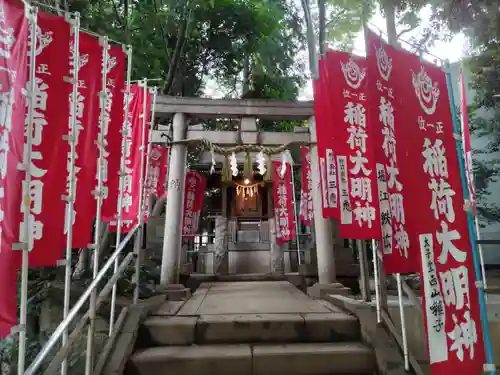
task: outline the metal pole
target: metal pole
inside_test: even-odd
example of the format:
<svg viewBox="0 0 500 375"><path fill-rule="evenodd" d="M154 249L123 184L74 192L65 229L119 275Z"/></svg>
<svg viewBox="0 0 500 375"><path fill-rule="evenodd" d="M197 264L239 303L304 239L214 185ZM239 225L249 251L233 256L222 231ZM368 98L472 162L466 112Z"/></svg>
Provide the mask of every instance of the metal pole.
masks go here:
<svg viewBox="0 0 500 375"><path fill-rule="evenodd" d="M466 210L471 249L472 249L473 260L476 279L476 286L478 290L479 303L480 307L481 319L486 356L485 372L487 372L491 375L495 375L495 368L493 360L493 355L486 306L484 287L482 281L480 263L478 253L478 248L474 220L474 214L470 210ZM449 61L446 61L445 68L447 85L448 89L451 110L453 125L455 135L460 134L460 125L457 120L457 116L451 75L449 67ZM461 137L456 137L456 141L457 155L459 163L461 181L465 202L470 201L467 179L463 157L463 147Z"/></svg>
<svg viewBox="0 0 500 375"><path fill-rule="evenodd" d="M135 265L135 275L136 283L134 291L133 302L135 305L138 301L139 297L139 287L140 265L140 256L142 245L142 240L144 221L143 203L144 195L144 183L145 175L144 177L145 163L144 156L146 139L145 135L147 123L147 97L148 93L147 79L145 79L139 84L143 89L143 106L142 117L143 115L140 152L140 175L138 217L139 228L137 233L136 242L137 240L136 251L137 255Z"/></svg>
<svg viewBox="0 0 500 375"><path fill-rule="evenodd" d="M396 274L397 283L398 297L400 316L401 325L402 333L403 349L404 361L404 365L405 371L409 371L409 360L408 347L406 329L405 315L404 310L403 299L402 282L400 274Z"/></svg>
<svg viewBox="0 0 500 375"><path fill-rule="evenodd" d="M28 100L28 113L26 139L26 144L27 152L24 153L26 159L23 161L25 172L25 178L23 188L23 200L22 207L24 210L24 234L20 233L21 239L24 235L24 243L20 242L22 253L21 286L20 313L19 322L20 326L19 337L18 370L18 374L24 374L26 349L27 299L28 301L28 268L29 252L31 249L31 244L30 207L30 201L29 188L31 181L31 173L30 169L31 161L33 122L33 115L36 98L35 92L36 88L35 77L36 79L36 49L37 37L36 33L37 27L37 16L38 8L25 4L25 15L29 19L30 27L30 36L31 44L29 54L30 61L29 78L29 89L26 95Z"/></svg>
<svg viewBox="0 0 500 375"><path fill-rule="evenodd" d="M382 323L381 312L380 294L379 289L379 278L378 259L379 255L378 246L378 241L372 239L373 259L374 276L375 290L376 304L377 322L378 324Z"/></svg>
<svg viewBox="0 0 500 375"><path fill-rule="evenodd" d="M117 248L120 242L122 229L123 193L125 173L127 139L128 133L130 97L131 76L132 64L132 47L129 45L124 48L127 55L127 70L125 95L124 118L122 129L122 151L120 165L119 191L117 203L117 219L116 248ZM117 287L114 283L112 291L109 327L109 336L111 336L114 328L116 297ZM117 272L119 264L119 258L117 257L114 264L114 273Z"/></svg>
<svg viewBox="0 0 500 375"><path fill-rule="evenodd" d="M291 177L292 191L293 203L294 211L295 227L296 233L297 247L297 251L298 263L300 266L301 262L300 239L299 234L299 230L297 212L296 204L295 185L294 173L293 164L289 164L291 165Z"/></svg>
<svg viewBox="0 0 500 375"><path fill-rule="evenodd" d="M99 235L101 223L101 216L103 196L103 172L105 148L104 141L106 123L105 122L106 108L108 95L106 86L107 82L108 46L108 37L105 36L99 39L102 46L103 55L102 58L102 90L100 94L100 130L97 143L99 150L99 156L97 162L97 186L94 192L97 200L96 217L94 240L92 247L94 251L93 258L93 279L97 278L99 263L100 239ZM88 330L85 367L85 375L92 375L94 357L94 340L95 324L96 306L97 292L93 290L90 297L89 320L89 326Z"/></svg>
<svg viewBox="0 0 500 375"><path fill-rule="evenodd" d="M479 255L480 259L481 268L483 285L484 285L484 289L487 289L487 283L485 266L483 249L482 244L478 244ZM479 221L477 216L474 216L475 225L477 240L481 240ZM485 294L485 299L486 301L488 297L487 294Z"/></svg>
<svg viewBox="0 0 500 375"><path fill-rule="evenodd" d="M360 276L361 280L360 284L362 297L365 302L371 301L370 289L369 285L368 274L368 267L366 249L366 244L364 240L356 240L358 251L359 260L360 266Z"/></svg>
<svg viewBox="0 0 500 375"><path fill-rule="evenodd" d="M79 69L79 39L80 17L79 13L75 12L72 18L70 17L69 22L71 22L74 41L73 44L73 56L72 63L73 67L71 103L70 113L70 130L67 139L70 146L69 166L68 177L68 192L66 210L66 220L65 227L67 232L66 241L65 270L64 297L63 319L68 316L70 305L71 279L72 269L72 245L73 223L74 216L73 211L74 207L76 190L75 181L76 146L78 142L77 121L77 103L78 91ZM66 358L61 365L61 375L66 375L68 370L68 364ZM63 331L62 346L66 345L68 338L68 329Z"/></svg>

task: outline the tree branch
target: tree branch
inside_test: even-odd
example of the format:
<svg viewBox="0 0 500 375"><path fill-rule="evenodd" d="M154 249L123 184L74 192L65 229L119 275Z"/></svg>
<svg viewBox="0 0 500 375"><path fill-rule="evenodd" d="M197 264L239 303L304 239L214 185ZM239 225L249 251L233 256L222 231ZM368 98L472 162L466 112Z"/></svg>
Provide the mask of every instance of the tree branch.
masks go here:
<svg viewBox="0 0 500 375"><path fill-rule="evenodd" d="M183 50L188 32L191 16L192 11L190 4L186 4L186 13L183 19L178 32L176 45L174 51L172 55L171 62L166 78L163 90L165 94L169 93L173 84L175 75Z"/></svg>
<svg viewBox="0 0 500 375"><path fill-rule="evenodd" d="M403 35L416 29L417 27L418 29L418 25L414 26L409 26L409 27L405 29L400 31L397 35L397 39L399 40Z"/></svg>

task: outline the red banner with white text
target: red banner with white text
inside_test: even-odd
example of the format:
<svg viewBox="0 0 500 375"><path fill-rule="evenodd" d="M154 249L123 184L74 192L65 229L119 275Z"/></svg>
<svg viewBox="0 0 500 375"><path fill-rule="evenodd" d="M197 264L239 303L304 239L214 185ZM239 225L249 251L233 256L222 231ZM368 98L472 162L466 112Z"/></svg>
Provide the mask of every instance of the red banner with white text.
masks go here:
<svg viewBox="0 0 500 375"><path fill-rule="evenodd" d="M273 188L274 210L276 225L276 241L278 245L284 244L293 239L295 235L295 224L293 194L293 187L291 178L292 168L291 164L287 163L285 164L286 168L284 174L281 176L282 162L273 162Z"/></svg>
<svg viewBox="0 0 500 375"><path fill-rule="evenodd" d="M102 48L99 43L98 39L85 33L80 33L79 38L80 65L79 74L77 118L79 132L77 145L76 172L76 197L74 205L75 222L73 227L72 248L86 248L92 241L92 228L94 219L96 215L96 200L92 192L95 188L97 183L96 177L98 153L97 141L99 132L99 94L102 88L101 73Z"/></svg>
<svg viewBox="0 0 500 375"><path fill-rule="evenodd" d="M140 206L140 192L142 175L141 174L141 161L146 159L145 151L149 132L149 117L151 102L151 97L149 92L145 92L144 88L137 84L131 85L131 97L129 107L127 126L127 138L125 142L125 174L123 188L122 215L123 222L129 225L131 223L137 223ZM144 162L143 167L143 175L146 167Z"/></svg>
<svg viewBox="0 0 500 375"><path fill-rule="evenodd" d="M412 147L406 150L411 156L403 167L412 173L411 195L418 198L410 201L409 213L419 218L412 225L418 244L423 284L422 291L430 361L432 375L459 373L477 375L482 374L485 357L477 288L475 284L475 274L466 213L463 208L463 188L461 184L459 163L453 131L452 118L445 74L440 68L422 61L416 56L399 50L394 56L395 65L401 72L398 85L405 105L403 119Z"/></svg>
<svg viewBox="0 0 500 375"><path fill-rule="evenodd" d="M19 224L21 220L21 214L19 209L22 199L22 183L25 173L17 168L23 161L23 154L25 111L26 100L21 91L27 86L28 37L30 30L29 22L25 15L22 3L12 0L0 0L0 150L0 339L8 336L12 327L16 325L17 319L17 272L19 268L21 259L21 251L12 251L12 244L19 242Z"/></svg>
<svg viewBox="0 0 500 375"><path fill-rule="evenodd" d="M145 197L144 202L146 208L149 208L149 203L152 195L158 198L164 195L166 190L167 165L169 149L160 145L151 145L151 151L149 157L148 173L145 179ZM149 210L146 210L146 220L149 218L150 214Z"/></svg>
<svg viewBox="0 0 500 375"><path fill-rule="evenodd" d="M330 79L326 61L320 58L319 65L319 79L313 81L315 123L317 140L318 160L318 165L320 177L320 183L322 207L322 217L339 219L340 215L340 210L339 193L337 183L337 168L335 160L334 147L334 140L332 134L332 130L334 126L334 122L332 121L331 100L329 91Z"/></svg>
<svg viewBox="0 0 500 375"><path fill-rule="evenodd" d="M312 184L311 159L311 155L308 147L301 147L302 164L301 185L301 190L300 211L299 215L301 220L305 226L312 226L313 222L314 214L313 207Z"/></svg>
<svg viewBox="0 0 500 375"><path fill-rule="evenodd" d="M380 235L379 203L377 197L377 192L373 130L368 114L367 87L367 71L365 58L351 55L344 52L328 51L326 55L326 67L330 81L335 82L335 85L329 85L328 92L332 110L331 122L336 125L329 130L330 135L333 139L333 146L336 156L340 210L340 217L339 230L342 238L361 239L379 239Z"/></svg>
<svg viewBox="0 0 500 375"><path fill-rule="evenodd" d="M106 150L105 157L105 161L103 169L104 193L102 209L102 218L106 221L111 221L116 217L117 209L117 201L119 190L119 173L121 156L122 131L124 116L124 97L126 61L126 55L122 47L117 45L109 47L109 55L107 65L107 84L108 96L105 111L105 146Z"/></svg>
<svg viewBox="0 0 500 375"><path fill-rule="evenodd" d="M410 205L411 197L408 193L408 189L414 180L414 171L406 166L409 157L407 151L410 146L411 140L407 133L407 127L403 116L406 109L401 90L401 80L394 56L397 52L377 35L369 31L366 36L368 71L368 93L371 103L370 118L373 130L373 138L375 143L376 169L376 174L378 182L378 195L380 210L380 220L382 231L381 246L385 274L419 272L418 254L415 250L418 246L411 237L413 216L417 213L410 215Z"/></svg>
<svg viewBox="0 0 500 375"><path fill-rule="evenodd" d="M190 238L195 235L198 229L200 217L203 205L204 193L206 186L206 178L197 172L193 171L189 171L186 175L185 185L184 200L183 219L182 234L184 238Z"/></svg>
<svg viewBox="0 0 500 375"><path fill-rule="evenodd" d="M72 86L64 80L70 75L70 25L64 18L44 13L38 13L38 30L40 34L37 39L36 56L35 103L33 110L33 125L30 173L32 177L27 194L31 197L29 222L25 223L23 214L20 230L20 238L22 242L27 242L25 225L29 228L29 246L32 250L29 255L29 263L31 267L55 266L58 260L63 259L66 240L64 232L66 204L62 197L67 194L67 157L69 146L68 140L63 140L63 136L68 135L69 111L69 96ZM20 210L24 212L28 208L22 205ZM25 146L25 154L30 151Z"/></svg>

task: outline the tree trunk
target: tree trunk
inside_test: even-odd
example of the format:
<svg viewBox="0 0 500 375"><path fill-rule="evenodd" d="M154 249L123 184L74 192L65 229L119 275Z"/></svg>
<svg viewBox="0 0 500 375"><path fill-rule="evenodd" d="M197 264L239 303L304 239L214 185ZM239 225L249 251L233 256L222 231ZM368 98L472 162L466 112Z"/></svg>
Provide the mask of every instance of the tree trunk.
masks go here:
<svg viewBox="0 0 500 375"><path fill-rule="evenodd" d="M316 79L319 77L318 64L318 59L316 51L316 37L314 31L312 16L311 16L309 0L301 0L302 5L304 12L305 19L307 27L307 33L308 47L311 76L312 79Z"/></svg>
<svg viewBox="0 0 500 375"><path fill-rule="evenodd" d="M326 45L326 0L318 0L319 16L319 46L320 56L324 56L325 52Z"/></svg>
<svg viewBox="0 0 500 375"><path fill-rule="evenodd" d="M242 93L242 97L245 98L250 90L250 57L248 53L245 53L244 59L243 72Z"/></svg>
<svg viewBox="0 0 500 375"><path fill-rule="evenodd" d="M396 19L395 8L394 4L392 0L383 0L383 8L386 19L386 23L388 38L388 42L393 46L398 46L398 39L396 25Z"/></svg>
<svg viewBox="0 0 500 375"><path fill-rule="evenodd" d="M191 10L189 2L186 6L185 13L180 25L177 37L176 45L173 53L171 58L171 62L169 68L165 81L163 92L168 95L170 94L171 88L173 84L175 76L183 50L186 38L188 32L191 15Z"/></svg>

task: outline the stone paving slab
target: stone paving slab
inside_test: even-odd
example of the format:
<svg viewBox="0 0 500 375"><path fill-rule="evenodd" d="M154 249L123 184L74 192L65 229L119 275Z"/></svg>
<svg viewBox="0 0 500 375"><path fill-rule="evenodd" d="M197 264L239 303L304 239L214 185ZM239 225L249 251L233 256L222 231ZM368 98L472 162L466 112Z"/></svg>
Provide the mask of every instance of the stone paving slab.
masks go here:
<svg viewBox="0 0 500 375"><path fill-rule="evenodd" d="M332 313L331 309L307 296L287 281L260 281L256 282L215 282L205 285L192 296L183 306L177 314L182 316L207 315L261 314L306 313Z"/></svg>

